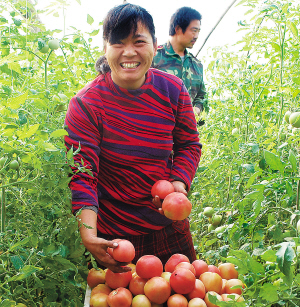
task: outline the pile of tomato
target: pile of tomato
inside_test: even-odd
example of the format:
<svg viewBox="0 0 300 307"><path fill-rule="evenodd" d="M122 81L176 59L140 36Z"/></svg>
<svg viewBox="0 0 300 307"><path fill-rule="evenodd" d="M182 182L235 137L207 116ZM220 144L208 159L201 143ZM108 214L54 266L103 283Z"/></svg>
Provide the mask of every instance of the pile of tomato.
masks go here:
<svg viewBox="0 0 300 307"><path fill-rule="evenodd" d="M242 294L244 286L243 282L238 278L238 273L235 267L232 263L223 263L218 266L208 265L205 261L198 259L191 263L185 255L179 254L172 255L164 266L159 258L153 255L145 255L139 258L136 264L129 263L132 270L124 273L115 273L108 269L104 270L92 268L88 274L87 281L88 285L92 288L90 302L90 307L157 307L161 306L176 307L218 307L212 302L216 302L213 297L220 301L227 301L231 300L240 301L244 301ZM112 257L119 261L131 262L135 255L134 248L130 241L117 239L118 247L113 249L109 249L108 252Z"/></svg>

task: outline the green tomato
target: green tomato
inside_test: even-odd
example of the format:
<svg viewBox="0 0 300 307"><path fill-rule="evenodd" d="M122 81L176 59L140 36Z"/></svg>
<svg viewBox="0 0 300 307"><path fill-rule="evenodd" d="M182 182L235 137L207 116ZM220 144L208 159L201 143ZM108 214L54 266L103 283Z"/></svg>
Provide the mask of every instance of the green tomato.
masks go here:
<svg viewBox="0 0 300 307"><path fill-rule="evenodd" d="M214 213L214 209L211 207L205 207L203 212L204 216L208 217L212 217L212 216Z"/></svg>
<svg viewBox="0 0 300 307"><path fill-rule="evenodd" d="M215 230L217 228L213 225L211 223L208 227L208 232L211 232Z"/></svg>
<svg viewBox="0 0 300 307"><path fill-rule="evenodd" d="M22 24L21 20L13 18L13 21L16 26L20 26Z"/></svg>
<svg viewBox="0 0 300 307"><path fill-rule="evenodd" d="M19 164L17 160L12 160L9 164L9 168L13 170L18 170L19 168Z"/></svg>
<svg viewBox="0 0 300 307"><path fill-rule="evenodd" d="M285 119L286 123L289 123L289 119L291 114L292 114L292 112L288 110L285 114L284 117L284 121Z"/></svg>
<svg viewBox="0 0 300 307"><path fill-rule="evenodd" d="M56 39L51 39L53 40L49 40L48 43L50 49L53 50L57 50L59 47L59 41Z"/></svg>
<svg viewBox="0 0 300 307"><path fill-rule="evenodd" d="M289 118L289 121L292 126L296 128L300 128L300 112L295 112L291 114Z"/></svg>
<svg viewBox="0 0 300 307"><path fill-rule="evenodd" d="M5 163L7 158L3 157L0 159L0 167L3 167Z"/></svg>
<svg viewBox="0 0 300 307"><path fill-rule="evenodd" d="M219 215L216 214L212 216L211 220L211 224L215 226L217 226L221 223L222 217L223 216Z"/></svg>
<svg viewBox="0 0 300 307"><path fill-rule="evenodd" d="M42 53L48 53L49 49L49 47L46 43L41 49L38 50Z"/></svg>
<svg viewBox="0 0 300 307"><path fill-rule="evenodd" d="M223 226L218 226L220 227L215 228L215 232L216 234L223 233L226 229L227 228L224 224Z"/></svg>

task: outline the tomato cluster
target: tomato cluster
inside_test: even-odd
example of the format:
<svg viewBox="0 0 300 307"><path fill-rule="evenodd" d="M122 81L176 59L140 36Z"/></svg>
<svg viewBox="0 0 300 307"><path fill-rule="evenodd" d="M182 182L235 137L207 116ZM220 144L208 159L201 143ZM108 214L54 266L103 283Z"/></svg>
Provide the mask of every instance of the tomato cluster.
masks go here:
<svg viewBox="0 0 300 307"><path fill-rule="evenodd" d="M218 306L211 302L213 295L220 301L227 301L232 300L239 301L243 301L242 292L244 285L242 281L238 278L238 273L235 267L232 263L221 263L218 267L213 265L208 265L205 261L198 259L191 263L185 255L179 254L172 255L164 266L159 258L153 255L146 255L139 258L135 264L130 263L131 271L123 273L115 273L108 269L104 270L91 269L88 274L87 283L92 288L90 302L90 307L157 307L161 306L175 307L179 306L194 307L213 307Z"/></svg>

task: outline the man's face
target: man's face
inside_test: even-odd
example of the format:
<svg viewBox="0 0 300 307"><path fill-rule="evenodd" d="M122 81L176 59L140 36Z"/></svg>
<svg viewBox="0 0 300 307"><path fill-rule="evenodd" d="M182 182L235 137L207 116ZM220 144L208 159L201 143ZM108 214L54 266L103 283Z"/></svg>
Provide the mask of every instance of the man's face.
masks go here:
<svg viewBox="0 0 300 307"><path fill-rule="evenodd" d="M200 31L200 27L201 25L200 20L192 20L186 30L184 34L179 26L176 33L179 37L179 40L181 44L184 48L192 48L194 45L198 37Z"/></svg>

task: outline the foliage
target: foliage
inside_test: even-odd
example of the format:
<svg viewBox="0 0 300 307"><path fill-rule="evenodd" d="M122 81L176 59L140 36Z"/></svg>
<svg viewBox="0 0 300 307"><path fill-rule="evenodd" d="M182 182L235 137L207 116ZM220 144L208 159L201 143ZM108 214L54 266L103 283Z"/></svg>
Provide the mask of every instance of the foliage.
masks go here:
<svg viewBox="0 0 300 307"><path fill-rule="evenodd" d="M238 266L239 276L247 286L244 296L247 306L299 306L300 300L299 248L300 243L296 225L300 215L299 206L299 152L300 130L294 128L282 119L286 110L299 111L300 87L299 71L300 67L299 57L300 45L299 27L300 7L298 3L289 1L270 1L244 0L239 3L250 7L245 16L250 18L240 22L240 30L246 33L238 45L241 51L237 53L226 52L223 47L214 49L207 65L206 75L209 91L210 112L206 115L206 124L200 128L200 135L203 146L203 158L193 185L192 196L194 204L193 216L191 221L194 238L200 258L204 258L212 264L227 260ZM208 219L203 214L204 207L213 207L216 213L223 215L223 231L207 231Z"/></svg>

